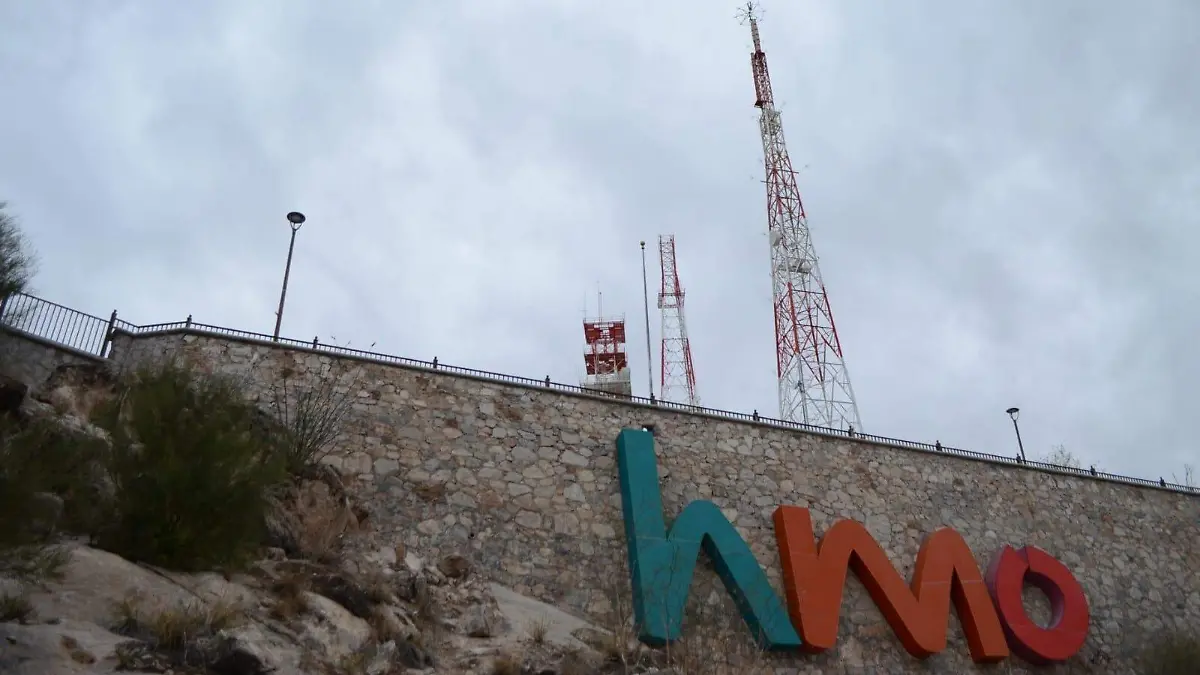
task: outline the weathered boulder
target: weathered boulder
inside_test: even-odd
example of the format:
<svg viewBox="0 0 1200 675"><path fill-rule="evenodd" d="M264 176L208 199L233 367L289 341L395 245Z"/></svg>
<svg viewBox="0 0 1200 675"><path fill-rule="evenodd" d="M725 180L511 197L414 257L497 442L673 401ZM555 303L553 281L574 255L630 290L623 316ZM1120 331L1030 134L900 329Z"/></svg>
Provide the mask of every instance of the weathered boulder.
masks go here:
<svg viewBox="0 0 1200 675"><path fill-rule="evenodd" d="M69 617L73 620L104 626L112 626L115 618L114 607L136 599L147 612L159 611L195 600L192 592L166 576L107 552L77 544L68 544L69 560L63 571L63 577L44 588L34 589L30 595L30 599L38 616L48 620Z"/></svg>
<svg viewBox="0 0 1200 675"><path fill-rule="evenodd" d="M102 361L61 365L53 371L35 394L36 398L51 405L61 415L88 421L100 405L111 398L115 391L116 379L108 365Z"/></svg>
<svg viewBox="0 0 1200 675"><path fill-rule="evenodd" d="M86 621L65 620L52 624L45 623L26 625L11 623L0 623L0 672L9 675L50 675L103 674L116 672L117 659L116 655L117 647L127 639L97 625Z"/></svg>

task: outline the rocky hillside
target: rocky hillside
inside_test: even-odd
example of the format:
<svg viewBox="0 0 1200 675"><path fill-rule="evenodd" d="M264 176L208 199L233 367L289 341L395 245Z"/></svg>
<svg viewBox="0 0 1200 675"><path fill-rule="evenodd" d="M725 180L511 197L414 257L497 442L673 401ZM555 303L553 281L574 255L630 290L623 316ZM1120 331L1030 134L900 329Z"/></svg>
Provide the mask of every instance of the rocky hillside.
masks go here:
<svg viewBox="0 0 1200 675"><path fill-rule="evenodd" d="M24 502L4 505L0 550L0 672L21 675L130 672L159 673L378 675L406 672L467 673L588 673L629 670L633 661L651 661L625 630L608 631L488 581L456 552L406 550L388 545L372 529L369 507L354 502L337 472L324 465L313 465L269 488L261 542L248 558L200 569L186 561L173 567L126 559L113 550L160 550L130 544L140 532L113 533L135 482L155 478L127 464L152 454L148 442L183 442L168 435L130 443L131 454L115 451L114 428L93 423L102 407L138 396L121 390L115 378L100 367L60 368L41 391L31 392L14 379L0 380L0 409L5 421L0 487L26 485L21 461L57 453L70 459L58 476L28 493ZM211 499L211 494L181 485L163 501ZM181 530L208 526L179 517L169 534L185 542ZM188 409L174 410L185 427ZM134 431L142 423L119 418Z"/></svg>
<svg viewBox="0 0 1200 675"><path fill-rule="evenodd" d="M182 574L129 562L112 554L80 544L67 544L69 560L62 578L22 594L10 584L0 602L0 672L33 675L127 672L208 672L226 675L263 675L267 673L360 674L380 675L412 671L441 672L585 672L589 662L596 670L602 658L570 633L588 627L576 618L473 577L452 555L440 565L426 566L411 553L396 565L380 565L367 577L301 560L259 560L247 572Z"/></svg>

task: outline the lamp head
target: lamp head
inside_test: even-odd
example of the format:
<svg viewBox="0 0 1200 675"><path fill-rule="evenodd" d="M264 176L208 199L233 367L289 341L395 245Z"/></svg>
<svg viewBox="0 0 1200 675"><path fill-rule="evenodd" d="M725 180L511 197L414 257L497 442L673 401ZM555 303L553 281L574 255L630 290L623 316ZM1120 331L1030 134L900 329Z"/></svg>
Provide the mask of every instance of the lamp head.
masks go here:
<svg viewBox="0 0 1200 675"><path fill-rule="evenodd" d="M286 217L293 230L297 230L306 221L306 217L300 212L293 211L288 213Z"/></svg>
<svg viewBox="0 0 1200 675"><path fill-rule="evenodd" d="M1015 407L1011 407L1006 410L1007 414L1011 417L1014 422L1018 419L1019 412L1019 408Z"/></svg>

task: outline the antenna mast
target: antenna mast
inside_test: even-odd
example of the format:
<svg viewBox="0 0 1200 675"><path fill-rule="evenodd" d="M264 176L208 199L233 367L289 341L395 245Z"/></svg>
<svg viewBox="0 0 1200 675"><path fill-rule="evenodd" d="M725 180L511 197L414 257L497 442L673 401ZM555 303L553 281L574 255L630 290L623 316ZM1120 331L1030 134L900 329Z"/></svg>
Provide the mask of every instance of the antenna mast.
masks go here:
<svg viewBox="0 0 1200 675"><path fill-rule="evenodd" d="M779 111L775 107L765 53L762 49L758 27L759 12L752 1L739 12L739 18L750 25L754 51L751 58L756 99L754 105L760 109L760 130L764 158L777 362L779 409L781 419L841 430L861 430L861 423L832 312L812 242L794 171L787 150Z"/></svg>
<svg viewBox="0 0 1200 675"><path fill-rule="evenodd" d="M652 363L652 351L649 320L648 301L648 284L646 266L645 241L640 241L643 273L643 291L646 347L647 355L647 367L649 398L653 401L655 397L654 393Z"/></svg>
<svg viewBox="0 0 1200 675"><path fill-rule="evenodd" d="M658 306L661 311L661 372L660 395L663 400L695 406L700 405L696 395L695 377L684 313L684 292L679 280L676 259L674 235L659 235L659 243L662 284L658 299Z"/></svg>

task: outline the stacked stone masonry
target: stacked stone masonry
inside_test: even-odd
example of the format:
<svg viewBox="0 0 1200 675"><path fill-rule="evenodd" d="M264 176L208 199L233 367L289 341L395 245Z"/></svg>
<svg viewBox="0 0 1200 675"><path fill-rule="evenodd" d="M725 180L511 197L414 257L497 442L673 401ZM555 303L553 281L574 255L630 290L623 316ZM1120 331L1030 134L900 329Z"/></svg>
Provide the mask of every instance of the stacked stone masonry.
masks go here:
<svg viewBox="0 0 1200 675"><path fill-rule="evenodd" d="M284 367L301 377L338 377L355 399L353 420L329 461L359 480L359 488L369 497L379 535L410 547L463 553L495 580L604 624L629 597L614 441L620 429L653 424L658 444L660 478L668 519L693 499L712 499L733 522L779 590L779 564L770 516L779 504L809 506L818 534L842 517L862 521L907 579L923 535L941 526L952 526L966 538L982 565L1002 544L1036 544L1067 564L1081 582L1091 603L1092 625L1087 646L1068 664L1047 669L1010 658L1002 672L1133 672L1132 655L1150 635L1200 627L1200 497L694 415L666 412L645 406L216 337L176 332L114 338L112 358L120 366L178 354L214 371L243 375L262 394ZM957 617L951 617L948 649L921 664L906 653L854 575L847 582L837 649L828 654L779 656L783 672L823 673L986 672L971 663ZM693 591L710 602L724 601L711 572L703 570ZM1028 593L1027 608L1036 621L1047 619L1046 599L1038 592Z"/></svg>
<svg viewBox="0 0 1200 675"><path fill-rule="evenodd" d="M0 362L8 374L20 380L31 387L36 388L43 384L54 370L63 365L77 365L102 361L100 357L64 347L47 340L5 327L0 327Z"/></svg>

